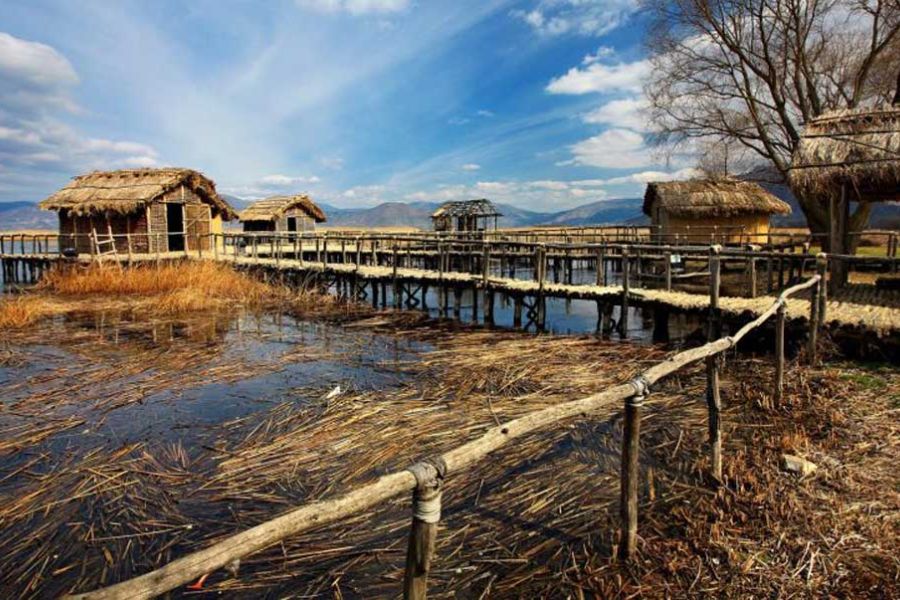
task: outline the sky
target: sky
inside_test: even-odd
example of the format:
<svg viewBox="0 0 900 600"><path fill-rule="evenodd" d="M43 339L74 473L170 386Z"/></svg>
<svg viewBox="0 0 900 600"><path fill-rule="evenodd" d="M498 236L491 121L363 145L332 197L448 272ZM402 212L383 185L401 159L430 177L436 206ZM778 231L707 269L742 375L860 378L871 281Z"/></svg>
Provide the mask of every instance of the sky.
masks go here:
<svg viewBox="0 0 900 600"><path fill-rule="evenodd" d="M307 191L317 201L341 207L366 207L388 201L433 202L482 197L548 213L606 199L641 196L646 181L688 176L692 164L669 162L647 146L641 84L648 71L645 42L646 23L635 0L191 0L183 1L3 0L0 15L0 201L40 201L77 174L97 169L173 166L196 168L214 180L220 192L246 198Z"/></svg>

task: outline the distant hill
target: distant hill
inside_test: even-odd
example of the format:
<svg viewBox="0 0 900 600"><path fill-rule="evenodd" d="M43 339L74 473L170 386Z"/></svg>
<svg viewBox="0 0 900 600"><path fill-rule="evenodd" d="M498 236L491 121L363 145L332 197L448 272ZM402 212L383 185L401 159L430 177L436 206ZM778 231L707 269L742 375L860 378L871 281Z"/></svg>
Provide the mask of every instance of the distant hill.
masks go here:
<svg viewBox="0 0 900 600"><path fill-rule="evenodd" d="M501 203L496 204L503 216L498 220L500 227L523 227L543 225L556 226L581 226L605 224L624 224L637 225L646 223L647 219L641 212L642 198L623 198L597 201L567 210L555 212L536 212ZM408 203L388 202L370 208L340 208L325 204L319 204L328 216L328 225L332 227L379 227L404 226L431 229L430 216L440 203L418 202ZM0 203L0 230L41 229L56 229L58 221L55 213L38 209L36 203L24 201ZM789 203L794 211L792 215L776 218L775 223L784 226L802 226L804 222L803 214L787 186L776 183L761 182L770 192ZM900 224L900 203L879 203L873 209L870 228L897 228ZM246 208L252 201L233 196L222 195L237 211Z"/></svg>
<svg viewBox="0 0 900 600"><path fill-rule="evenodd" d="M0 202L0 230L35 230L46 229L55 230L58 226L58 218L55 212L45 211L38 208L36 203L24 201L15 201L13 202Z"/></svg>

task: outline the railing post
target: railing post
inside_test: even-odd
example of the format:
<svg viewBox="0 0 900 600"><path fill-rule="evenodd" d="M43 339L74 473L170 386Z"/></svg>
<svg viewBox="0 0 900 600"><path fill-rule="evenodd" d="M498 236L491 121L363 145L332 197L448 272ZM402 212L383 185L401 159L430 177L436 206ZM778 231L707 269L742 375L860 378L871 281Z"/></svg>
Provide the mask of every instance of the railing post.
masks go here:
<svg viewBox="0 0 900 600"><path fill-rule="evenodd" d="M786 303L783 299L778 307L776 314L775 341L775 372L773 398L773 404L776 408L780 406L783 396L783 387L785 359L784 350L785 321L786 313Z"/></svg>
<svg viewBox="0 0 900 600"><path fill-rule="evenodd" d="M636 392L626 399L624 405L624 422L621 464L620 501L621 532L619 550L619 559L626 561L632 558L636 548L638 516L639 462L639 442L642 408L648 389L646 381L640 378L631 383Z"/></svg>
<svg viewBox="0 0 900 600"><path fill-rule="evenodd" d="M817 256L817 272L821 277L818 297L819 307L817 313L819 325L824 326L827 316L827 307L828 285L827 277L828 267L828 258L826 253L819 253Z"/></svg>
<svg viewBox="0 0 900 600"><path fill-rule="evenodd" d="M671 251L666 251L664 255L665 265L665 287L666 291L672 291L672 255Z"/></svg>
<svg viewBox="0 0 900 600"><path fill-rule="evenodd" d="M416 478L417 485L413 493L413 515L408 543L405 568L403 596L405 600L424 600L427 595L427 579L434 550L438 525L441 515L442 480L447 467L441 460L437 466L430 463L418 463L409 468Z"/></svg>
<svg viewBox="0 0 900 600"><path fill-rule="evenodd" d="M749 259L748 270L749 268L749 276L750 298L755 298L757 295L757 277L756 258L752 256Z"/></svg>
<svg viewBox="0 0 900 600"><path fill-rule="evenodd" d="M392 258L393 300L394 309L399 309L401 306L401 297L402 291L400 287L398 276L398 263L399 257L396 242L394 242Z"/></svg>
<svg viewBox="0 0 900 600"><path fill-rule="evenodd" d="M619 322L619 333L621 338L627 338L628 334L628 309L629 305L628 301L630 281L630 255L628 246L623 246L621 255L623 287L621 302L621 310Z"/></svg>
<svg viewBox="0 0 900 600"><path fill-rule="evenodd" d="M708 409L708 420L711 466L712 476L715 481L721 483L722 479L722 447L720 414L721 410L721 400L719 384L719 357L714 355L706 358L707 378L707 387L706 394ZM708 330L707 341L713 341L722 336L722 325L719 304L721 273L720 246L711 246L710 251L709 265L710 273L710 300Z"/></svg>
<svg viewBox="0 0 900 600"><path fill-rule="evenodd" d="M605 285L604 255L604 250L603 246L599 246L597 250L596 257L596 286L601 287Z"/></svg>

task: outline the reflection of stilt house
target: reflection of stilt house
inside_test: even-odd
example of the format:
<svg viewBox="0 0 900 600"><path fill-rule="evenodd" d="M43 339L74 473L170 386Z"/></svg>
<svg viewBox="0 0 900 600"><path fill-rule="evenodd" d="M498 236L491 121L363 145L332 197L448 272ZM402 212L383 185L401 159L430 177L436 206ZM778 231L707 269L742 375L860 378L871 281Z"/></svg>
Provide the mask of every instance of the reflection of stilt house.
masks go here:
<svg viewBox="0 0 900 600"><path fill-rule="evenodd" d="M317 223L326 222L326 217L321 208L317 205L306 195L295 195L293 196L276 196L257 201L241 212L239 217L245 232L297 232L314 231Z"/></svg>
<svg viewBox="0 0 900 600"><path fill-rule="evenodd" d="M498 217L502 216L491 201L484 199L465 201L451 201L443 204L431 215L434 231L453 232L472 232L496 230Z"/></svg>
<svg viewBox="0 0 900 600"><path fill-rule="evenodd" d="M208 234L222 232L222 221L236 218L236 213L216 192L214 182L199 173L190 169L164 168L94 172L73 178L72 182L40 203L40 208L58 211L60 223L60 249L72 249L85 254L96 250L95 241L114 243L117 252L151 253L206 249L211 247Z"/></svg>
<svg viewBox="0 0 900 600"><path fill-rule="evenodd" d="M834 254L846 254L851 252L850 203L900 201L900 104L876 109L836 111L811 120L806 126L792 159L790 182L795 194L808 198L820 198L828 214L829 230L829 251ZM832 265L832 282L841 285L847 281L846 265L836 260Z"/></svg>
<svg viewBox="0 0 900 600"><path fill-rule="evenodd" d="M643 203L643 212L650 217L659 240L663 242L680 241L702 243L713 241L717 243L765 242L769 231L771 214L790 214L791 209L789 205L768 192L756 183L726 179L722 180L699 180L653 183L648 184Z"/></svg>

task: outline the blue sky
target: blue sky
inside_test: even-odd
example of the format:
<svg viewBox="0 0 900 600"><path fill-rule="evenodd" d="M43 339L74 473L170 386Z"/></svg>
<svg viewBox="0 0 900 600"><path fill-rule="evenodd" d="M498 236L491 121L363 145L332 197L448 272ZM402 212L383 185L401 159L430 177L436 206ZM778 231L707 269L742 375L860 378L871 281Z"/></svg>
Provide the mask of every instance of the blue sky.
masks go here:
<svg viewBox="0 0 900 600"><path fill-rule="evenodd" d="M318 200L340 206L369 206L385 201L437 201L482 197L547 212L605 199L641 195L644 181L688 174L690 164L667 164L643 144L647 126L642 114L641 79L649 67L644 60L644 24L635 0L306 0L170 2L4 0L0 20L0 201L42 199L80 171L126 167L175 165L199 169L215 180L220 191L248 198L306 190Z"/></svg>

